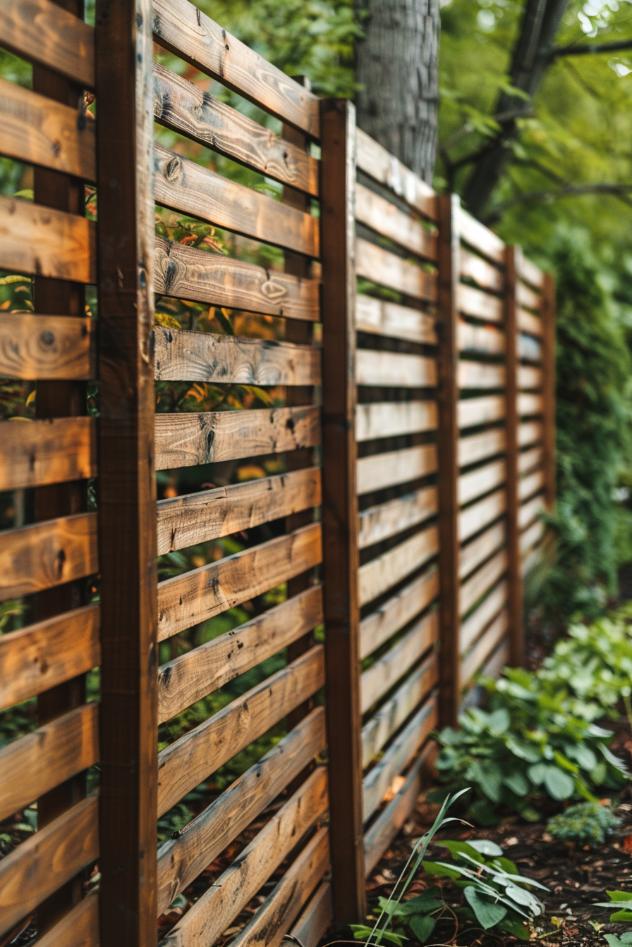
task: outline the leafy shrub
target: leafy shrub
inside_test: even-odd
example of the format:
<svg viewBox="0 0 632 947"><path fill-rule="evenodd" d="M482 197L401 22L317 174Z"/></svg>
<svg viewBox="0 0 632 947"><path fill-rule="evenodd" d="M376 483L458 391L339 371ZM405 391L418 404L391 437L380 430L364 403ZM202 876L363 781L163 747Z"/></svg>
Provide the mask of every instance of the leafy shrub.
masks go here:
<svg viewBox="0 0 632 947"><path fill-rule="evenodd" d="M589 802L572 806L550 819L547 825L547 831L555 838L562 841L568 841L595 846L602 845L607 836L611 835L620 824L620 820L609 807Z"/></svg>
<svg viewBox="0 0 632 947"><path fill-rule="evenodd" d="M616 908L610 915L610 922L625 922L632 921L632 892L628 892L620 890L608 890L606 893L609 899L608 902L597 903L597 906L611 909ZM620 934L606 934L604 935L609 947L629 947L632 943L632 931L628 931Z"/></svg>
<svg viewBox="0 0 632 947"><path fill-rule="evenodd" d="M468 815L480 824L494 824L505 809L516 811L526 819L538 819L543 805L575 798L596 801L592 789L604 786L614 787L622 783L627 775L622 762L609 750L610 732L593 722L600 713L599 707L569 697L565 691L548 687L538 674L521 669L506 669L499 680L485 682L490 699L489 709L470 708L459 716L459 729L447 728L439 733L440 752L437 765L441 781L451 789L466 782L472 785L474 793Z"/></svg>

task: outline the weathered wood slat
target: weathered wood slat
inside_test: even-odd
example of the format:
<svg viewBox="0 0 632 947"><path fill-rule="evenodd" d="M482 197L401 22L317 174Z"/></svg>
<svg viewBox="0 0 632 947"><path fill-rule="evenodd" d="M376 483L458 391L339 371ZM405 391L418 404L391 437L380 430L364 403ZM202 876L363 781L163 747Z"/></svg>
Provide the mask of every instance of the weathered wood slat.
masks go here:
<svg viewBox="0 0 632 947"><path fill-rule="evenodd" d="M160 204L246 236L314 257L319 256L318 219L308 213L304 213L270 196L230 180L189 159L156 145L154 151L154 183L156 200Z"/></svg>
<svg viewBox="0 0 632 947"><path fill-rule="evenodd" d="M0 819L4 820L54 788L95 763L98 759L97 704L91 703L74 709L41 726L32 732L7 744L0 752L0 771L3 775L0 781Z"/></svg>
<svg viewBox="0 0 632 947"><path fill-rule="evenodd" d="M470 388L479 390L486 389L502 388L505 383L505 369L503 365L492 364L461 359L458 366L458 378L459 386L464 389Z"/></svg>
<svg viewBox="0 0 632 947"><path fill-rule="evenodd" d="M537 442L542 442L544 435L544 427L541 421L520 422L518 433L518 440L521 448L529 446Z"/></svg>
<svg viewBox="0 0 632 947"><path fill-rule="evenodd" d="M542 464L544 454L542 446L536 446L523 451L519 454L518 461L518 469L520 474L524 474L532 470L533 468Z"/></svg>
<svg viewBox="0 0 632 947"><path fill-rule="evenodd" d="M158 853L158 907L160 911L166 910L178 893L199 875L325 748L325 710L320 707L311 711L304 719L257 762L236 778L223 793L192 820L178 835L161 846ZM191 920L195 925L194 914Z"/></svg>
<svg viewBox="0 0 632 947"><path fill-rule="evenodd" d="M4 79L0 79L0 153L19 161L49 168L93 181L96 173L95 142L95 122L87 116L81 103L75 109Z"/></svg>
<svg viewBox="0 0 632 947"><path fill-rule="evenodd" d="M414 298L434 302L437 298L437 277L435 272L430 272L362 238L356 240L356 271L358 276L390 288Z"/></svg>
<svg viewBox="0 0 632 947"><path fill-rule="evenodd" d="M462 660L464 687L468 685L472 679L480 670L484 666L490 655L508 632L508 614L506 609L502 609L470 651ZM506 663L509 656L508 642L503 649L503 654L499 657L498 666L490 667L484 670L485 675L495 676Z"/></svg>
<svg viewBox="0 0 632 947"><path fill-rule="evenodd" d="M270 130L216 98L183 77L169 71L159 64L154 64L154 116L162 124L247 166L283 183L304 191L313 196L318 195L318 161L301 148L275 134Z"/></svg>
<svg viewBox="0 0 632 947"><path fill-rule="evenodd" d="M407 540L391 550L363 565L359 571L359 589L360 601L362 605L381 595L435 555L438 548L438 535L436 527L430 527Z"/></svg>
<svg viewBox="0 0 632 947"><path fill-rule="evenodd" d="M434 651L416 670L410 673L389 699L385 702L369 717L362 730L363 767L367 767L415 709L428 698L438 679L438 668L437 655ZM432 714L436 713L437 701L435 692L430 698L434 707Z"/></svg>
<svg viewBox="0 0 632 947"><path fill-rule="evenodd" d="M315 893L299 917L291 931L291 934L295 941L306 947L318 947L331 924L332 916L332 896L330 882L325 881L317 889Z"/></svg>
<svg viewBox="0 0 632 947"><path fill-rule="evenodd" d="M496 582L506 571L508 564L507 550L502 549L478 570L472 574L462 586L460 599L461 615L465 615L477 602Z"/></svg>
<svg viewBox="0 0 632 947"><path fill-rule="evenodd" d="M508 586L507 579L500 581L471 615L462 622L460 636L460 653L465 654L478 638L486 627L507 603Z"/></svg>
<svg viewBox="0 0 632 947"><path fill-rule="evenodd" d="M412 171L405 166L381 145L360 129L357 129L357 167L370 177L389 188L413 208L433 220L437 220L436 196L431 187L424 182Z"/></svg>
<svg viewBox="0 0 632 947"><path fill-rule="evenodd" d="M0 322L0 376L29 380L86 380L94 377L95 372L94 365L93 336L91 320L73 317L4 313Z"/></svg>
<svg viewBox="0 0 632 947"><path fill-rule="evenodd" d="M155 419L156 469L184 467L317 446L320 438L319 412L316 407L305 407L241 410L198 413L157 414Z"/></svg>
<svg viewBox="0 0 632 947"><path fill-rule="evenodd" d="M362 674L360 690L361 694L361 707L363 714L391 689L436 641L438 632L437 611L432 611L415 622L411 628L383 655Z"/></svg>
<svg viewBox="0 0 632 947"><path fill-rule="evenodd" d="M544 488L546 481L545 472L543 469L539 469L519 480L518 489L518 494L521 501L527 500L535 493Z"/></svg>
<svg viewBox="0 0 632 947"><path fill-rule="evenodd" d="M500 489L460 512L459 521L459 539L462 544L506 511L506 493L505 489Z"/></svg>
<svg viewBox="0 0 632 947"><path fill-rule="evenodd" d="M495 266L489 263L485 260L467 250L462 249L460 254L461 266L460 272L461 278L471 279L481 287L486 290L498 293L502 291L503 285L503 273Z"/></svg>
<svg viewBox="0 0 632 947"><path fill-rule="evenodd" d="M501 521L488 528L484 533L462 547L460 555L459 570L459 575L462 581L506 542L506 524Z"/></svg>
<svg viewBox="0 0 632 947"><path fill-rule="evenodd" d="M358 485L358 493L362 495L375 490L415 480L435 472L437 467L436 447L432 445L423 445L359 458L357 475Z"/></svg>
<svg viewBox="0 0 632 947"><path fill-rule="evenodd" d="M363 619L360 625L360 656L363 660L412 620L435 599L438 593L438 571L433 569L427 571L389 599L375 611Z"/></svg>
<svg viewBox="0 0 632 947"><path fill-rule="evenodd" d="M458 228L462 240L479 253L496 263L502 265L504 257L505 244L497 235L465 210L460 207L458 217Z"/></svg>
<svg viewBox="0 0 632 947"><path fill-rule="evenodd" d="M461 429L490 423L504 418L506 409L504 398L500 395L487 395L482 397L469 398L460 400L458 406L458 422Z"/></svg>
<svg viewBox="0 0 632 947"><path fill-rule="evenodd" d="M546 531L546 526L542 519L538 518L531 525L527 527L521 532L520 541L520 549L523 557L535 546L540 542Z"/></svg>
<svg viewBox="0 0 632 947"><path fill-rule="evenodd" d="M518 385L520 389L542 389L544 382L544 374L541 368L530 366L520 365L517 372L518 378Z"/></svg>
<svg viewBox="0 0 632 947"><path fill-rule="evenodd" d="M288 535L276 538L160 583L158 589L158 640L164 640L187 628L209 619L236 605L253 598L314 567L321 561L321 529L319 524L310 524Z"/></svg>
<svg viewBox="0 0 632 947"><path fill-rule="evenodd" d="M518 393L518 412L521 417L529 416L542 415L544 411L544 396L539 393L523 393Z"/></svg>
<svg viewBox="0 0 632 947"><path fill-rule="evenodd" d="M429 344L437 344L436 321L435 317L425 312L395 303L382 300L359 293L356 298L356 327L358 331Z"/></svg>
<svg viewBox="0 0 632 947"><path fill-rule="evenodd" d="M0 422L0 441L3 446L2 462L0 466L0 490L16 489L89 478L96 474L95 421L88 417L75 417L48 420Z"/></svg>
<svg viewBox="0 0 632 947"><path fill-rule="evenodd" d="M406 388L419 388L436 386L437 381L437 372L435 359L422 356L365 349L358 349L356 359L356 380L358 385Z"/></svg>
<svg viewBox="0 0 632 947"><path fill-rule="evenodd" d="M196 381L264 386L291 385L320 385L320 351L317 347L269 340L229 336L156 327L154 332L156 380Z"/></svg>
<svg viewBox="0 0 632 947"><path fill-rule="evenodd" d="M286 667L233 701L216 714L185 734L159 754L158 787L158 815L164 814L188 792L215 772L225 763L317 691L324 684L324 658L322 645L317 645Z"/></svg>
<svg viewBox="0 0 632 947"><path fill-rule="evenodd" d="M17 529L0 532L0 601L42 591L70 581L88 576L98 570L97 549L97 526L95 513L82 513L29 525Z"/></svg>
<svg viewBox="0 0 632 947"><path fill-rule="evenodd" d="M532 313L518 306L517 311L517 322L519 331L538 337L544 336L544 325L541 316Z"/></svg>
<svg viewBox="0 0 632 947"><path fill-rule="evenodd" d="M98 630L99 606L89 605L0 636L0 710L17 704L88 671L99 663L100 652Z"/></svg>
<svg viewBox="0 0 632 947"><path fill-rule="evenodd" d="M487 355L500 355L504 353L505 347L505 338L504 333L500 331L494 326L485 326L460 319L458 330L458 343L460 351L479 353Z"/></svg>
<svg viewBox="0 0 632 947"><path fill-rule="evenodd" d="M361 549L388 538L424 521L438 512L437 491L435 487L426 487L406 496L396 498L369 508L361 513L359 519L359 544Z"/></svg>
<svg viewBox="0 0 632 947"><path fill-rule="evenodd" d="M158 41L199 69L273 114L315 137L319 135L319 105L317 97L222 28L188 0L155 0L153 19L153 30Z"/></svg>
<svg viewBox="0 0 632 947"><path fill-rule="evenodd" d="M322 622L322 593L320 587L311 587L225 634L185 653L162 665L158 673L158 717L160 723L172 718L197 701L264 661L304 635Z"/></svg>
<svg viewBox="0 0 632 947"><path fill-rule="evenodd" d="M468 437L460 438L458 446L459 452L459 466L463 467L492 456L503 452L505 448L505 432L501 429L495 429Z"/></svg>
<svg viewBox="0 0 632 947"><path fill-rule="evenodd" d="M319 767L268 820L263 827L215 882L195 903L163 941L160 947L194 947L212 943L220 937L307 832L325 813L327 805L327 777L325 768Z"/></svg>
<svg viewBox="0 0 632 947"><path fill-rule="evenodd" d="M485 465L459 477L458 491L459 503L463 505L503 483L506 475L506 465L504 460L498 460Z"/></svg>
<svg viewBox="0 0 632 947"><path fill-rule="evenodd" d="M321 477L319 468L311 467L241 483L224 486L159 501L157 537L159 555L242 531L319 505L321 498Z"/></svg>
<svg viewBox="0 0 632 947"><path fill-rule="evenodd" d="M533 521L539 518L541 513L545 512L546 507L544 495L539 494L526 502L522 503L519 510L518 521L521 530L525 529L532 524Z"/></svg>
<svg viewBox="0 0 632 947"><path fill-rule="evenodd" d="M0 933L4 933L29 914L46 898L98 857L97 806L96 796L90 796L78 803L41 830L35 833L0 861Z"/></svg>
<svg viewBox="0 0 632 947"><path fill-rule="evenodd" d="M544 279L544 273L531 261L521 253L517 262L517 271L519 278L527 283L536 290L542 290Z"/></svg>
<svg viewBox="0 0 632 947"><path fill-rule="evenodd" d="M90 88L94 87L94 28L50 0L20 0L19 4L4 2L0 7L0 32L2 44L18 55L54 70L69 78Z"/></svg>
<svg viewBox="0 0 632 947"><path fill-rule="evenodd" d="M162 294L260 313L312 321L319 319L319 282L311 279L299 279L290 275L225 256L157 238L155 254L155 290Z"/></svg>
<svg viewBox="0 0 632 947"><path fill-rule="evenodd" d="M459 284L456 289L457 305L459 311L464 314L491 322L503 322L503 311L502 300L479 289L463 284Z"/></svg>
<svg viewBox="0 0 632 947"><path fill-rule="evenodd" d="M530 309L536 312L540 309L541 303L541 296L519 280L516 287L516 293L518 306L526 309Z"/></svg>
<svg viewBox="0 0 632 947"><path fill-rule="evenodd" d="M518 355L519 359L538 364L543 363L544 353L544 348L543 344L539 339L535 338L531 335L519 334L517 344Z"/></svg>
<svg viewBox="0 0 632 947"><path fill-rule="evenodd" d="M34 942L34 947L99 947L99 911L98 894L94 893L84 897L51 928Z"/></svg>
<svg viewBox="0 0 632 947"><path fill-rule="evenodd" d="M436 234L430 231L417 219L365 186L358 184L356 188L356 217L358 221L373 230L380 236L388 238L405 249L419 256L435 261L437 257Z"/></svg>
<svg viewBox="0 0 632 947"><path fill-rule="evenodd" d="M413 401L400 403L384 402L358 405L356 412L356 437L359 442L400 435L435 430L437 423L437 409L434 401Z"/></svg>
<svg viewBox="0 0 632 947"><path fill-rule="evenodd" d="M77 215L57 210L19 198L0 197L0 268L8 271L71 280L81 283L94 283L96 279L95 229L93 223Z"/></svg>
<svg viewBox="0 0 632 947"><path fill-rule="evenodd" d="M367 822L379 807L389 789L394 786L394 781L417 753L433 729L437 726L438 720L435 701L429 700L415 714L410 721L389 747L380 760L369 772L364 779L363 802L364 818Z"/></svg>
<svg viewBox="0 0 632 947"><path fill-rule="evenodd" d="M367 876L372 872L383 854L408 818L416 803L422 789L424 773L427 767L430 754L428 749L412 766L403 784L397 793L380 814L365 834L365 871Z"/></svg>

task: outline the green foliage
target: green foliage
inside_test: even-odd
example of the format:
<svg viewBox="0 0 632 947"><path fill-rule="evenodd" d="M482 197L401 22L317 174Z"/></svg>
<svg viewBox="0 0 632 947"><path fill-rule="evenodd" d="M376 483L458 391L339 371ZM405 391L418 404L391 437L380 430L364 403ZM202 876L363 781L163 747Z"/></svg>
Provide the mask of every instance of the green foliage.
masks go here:
<svg viewBox="0 0 632 947"><path fill-rule="evenodd" d="M609 918L610 922L615 923L632 921L632 892L628 892L621 890L609 890L605 891L610 901L598 903L596 906L610 909L612 912ZM632 944L632 931L628 931L621 934L608 934L604 935L610 947L627 947Z"/></svg>
<svg viewBox="0 0 632 947"><path fill-rule="evenodd" d="M512 810L529 820L539 818L542 808L570 799L594 800L594 790L604 786L617 787L626 777L624 765L607 747L612 734L593 722L600 714L600 707L574 698L565 691L549 684L538 673L519 669L506 669L498 681L486 681L490 704L488 710L469 708L459 716L459 729L446 728L438 734L441 750L437 763L441 781L451 789L467 781L473 788L473 797L468 810L469 817L480 824L494 824L505 811Z"/></svg>
<svg viewBox="0 0 632 947"><path fill-rule="evenodd" d="M547 831L557 840L575 842L582 845L600 846L620 825L620 820L608 806L587 802L572 806L550 819L547 825Z"/></svg>

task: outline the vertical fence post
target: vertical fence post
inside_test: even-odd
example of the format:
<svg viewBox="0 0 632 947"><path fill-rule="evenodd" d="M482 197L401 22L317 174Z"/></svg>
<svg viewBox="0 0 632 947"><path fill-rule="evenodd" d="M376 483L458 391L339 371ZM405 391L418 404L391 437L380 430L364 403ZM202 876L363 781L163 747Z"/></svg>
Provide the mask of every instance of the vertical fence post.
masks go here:
<svg viewBox="0 0 632 947"><path fill-rule="evenodd" d="M545 273L542 295L542 314L544 334L543 338L544 346L543 358L544 378L544 458L545 480L545 498L548 511L552 512L555 504L556 488L556 402L555 394L556 384L556 340L555 317L555 281L551 274Z"/></svg>
<svg viewBox="0 0 632 947"><path fill-rule="evenodd" d="M439 376L438 399L439 414L438 439L439 547L439 575L440 581L439 602L440 718L443 725L454 724L458 715L460 700L460 608L458 503L458 442L459 436L458 413L458 305L457 296L460 272L459 199L454 194L439 195L439 253L438 372Z"/></svg>
<svg viewBox="0 0 632 947"><path fill-rule="evenodd" d="M102 683L100 742L102 766L100 808L100 858L101 876L100 943L132 947L148 947L156 943L157 683L156 604L156 499L154 465L154 374L152 353L154 212L152 196L152 38L151 0L96 0L96 66L98 125L98 295L100 411L99 458L99 553L101 573Z"/></svg>
<svg viewBox="0 0 632 947"><path fill-rule="evenodd" d="M508 245L505 250L505 274L504 297L506 393L506 461L507 523L508 591L508 612L510 647L510 662L518 666L524 662L523 595L522 567L519 536L519 498L518 381L517 274L517 262L520 248Z"/></svg>
<svg viewBox="0 0 632 947"><path fill-rule="evenodd" d="M359 921L365 912L364 851L362 825L361 719L359 693L359 615L358 576L359 566L355 420L356 393L355 376L355 114L353 104L342 100L326 99L321 101L321 228L323 352L323 543L324 609L326 628L326 685L333 911L335 922Z"/></svg>

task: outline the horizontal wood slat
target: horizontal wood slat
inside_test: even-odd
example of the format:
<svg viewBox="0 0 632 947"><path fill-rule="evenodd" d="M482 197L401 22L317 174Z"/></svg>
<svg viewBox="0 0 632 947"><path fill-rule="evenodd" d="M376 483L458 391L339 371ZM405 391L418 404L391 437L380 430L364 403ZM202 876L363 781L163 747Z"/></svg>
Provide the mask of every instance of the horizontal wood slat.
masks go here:
<svg viewBox="0 0 632 947"><path fill-rule="evenodd" d="M321 378L320 366L321 354L317 347L270 340L254 339L156 327L154 331L154 346L155 376L157 380L196 381L264 386L291 385L319 385Z"/></svg>
<svg viewBox="0 0 632 947"><path fill-rule="evenodd" d="M320 885L299 917L291 931L291 936L303 947L318 947L331 924L333 911L331 887L330 882L326 881Z"/></svg>
<svg viewBox="0 0 632 947"><path fill-rule="evenodd" d="M545 498L543 494L538 494L520 506L518 514L518 523L521 530L525 529L545 511L546 507Z"/></svg>
<svg viewBox="0 0 632 947"><path fill-rule="evenodd" d="M154 278L156 293L264 314L282 316L286 318L314 321L319 318L319 283L315 280L297 278L290 275L225 256L157 238L156 242Z"/></svg>
<svg viewBox="0 0 632 947"><path fill-rule="evenodd" d="M546 526L543 520L538 518L529 526L522 531L520 537L520 550L523 556L524 556L535 546L541 541L546 532Z"/></svg>
<svg viewBox="0 0 632 947"><path fill-rule="evenodd" d="M29 525L17 529L0 532L0 601L42 591L70 581L91 575L98 570L97 551L97 526L95 513L83 513Z"/></svg>
<svg viewBox="0 0 632 947"><path fill-rule="evenodd" d="M316 137L319 132L319 107L318 98L226 31L188 0L154 0L153 23L154 34L160 43L184 58L194 66L278 117Z"/></svg>
<svg viewBox="0 0 632 947"><path fill-rule="evenodd" d="M230 180L189 159L156 145L154 151L154 179L155 199L160 204L246 236L314 257L319 255L318 219L270 196Z"/></svg>
<svg viewBox="0 0 632 947"><path fill-rule="evenodd" d="M323 621L321 587L311 587L240 626L163 664L158 671L158 719L161 723L175 716L194 703L254 667L308 633Z"/></svg>
<svg viewBox="0 0 632 947"><path fill-rule="evenodd" d="M505 366L467 360L460 360L458 367L458 382L461 388L486 389L503 387L505 383Z"/></svg>
<svg viewBox="0 0 632 947"><path fill-rule="evenodd" d="M506 404L503 395L486 395L482 397L476 397L459 400L457 408L459 428L465 428L481 425L504 419L506 412Z"/></svg>
<svg viewBox="0 0 632 947"><path fill-rule="evenodd" d="M458 230L463 241L478 252L498 264L502 265L504 258L505 244L496 234L461 207L458 214Z"/></svg>
<svg viewBox="0 0 632 947"><path fill-rule="evenodd" d="M356 271L358 276L393 289L408 296L423 300L436 301L438 292L436 273L428 271L362 238L357 238L356 243Z"/></svg>
<svg viewBox="0 0 632 947"><path fill-rule="evenodd" d="M244 550L186 573L160 582L158 588L158 640L164 640L187 628L208 620L235 606L253 598L314 567L321 561L321 529L319 524L310 524L290 534L273 539L252 548Z"/></svg>
<svg viewBox="0 0 632 947"><path fill-rule="evenodd" d="M0 77L0 153L16 160L49 168L93 181L96 173L95 142L95 122L86 112L81 100L74 109Z"/></svg>
<svg viewBox="0 0 632 947"><path fill-rule="evenodd" d="M461 278L471 279L484 289L494 292L501 292L503 287L503 274L499 269L485 260L467 250L460 250L460 260L461 268L460 272Z"/></svg>
<svg viewBox="0 0 632 947"><path fill-rule="evenodd" d="M358 183L356 190L356 219L382 237L386 237L410 252L433 261L437 259L437 243L436 234L426 229L420 221L370 189Z"/></svg>
<svg viewBox="0 0 632 947"><path fill-rule="evenodd" d="M461 467L468 465L503 452L506 444L505 433L503 429L495 429L483 433L461 438L458 445L459 453L459 463Z"/></svg>
<svg viewBox="0 0 632 947"><path fill-rule="evenodd" d="M94 84L94 28L50 0L20 0L20 3L3 3L0 7L0 32L2 44L18 55L45 66L91 89Z"/></svg>
<svg viewBox="0 0 632 947"><path fill-rule="evenodd" d="M156 469L185 467L316 446L320 437L319 412L316 407L304 407L221 411L217 412L157 414L155 420Z"/></svg>
<svg viewBox="0 0 632 947"><path fill-rule="evenodd" d="M19 198L0 197L0 268L8 271L69 280L81 283L95 283L96 277L95 225L83 217L50 208Z"/></svg>
<svg viewBox="0 0 632 947"><path fill-rule="evenodd" d="M520 474L524 474L532 470L533 468L542 464L544 455L542 446L537 446L526 449L519 453L518 460L518 470Z"/></svg>
<svg viewBox="0 0 632 947"><path fill-rule="evenodd" d="M379 351L367 349L358 349L356 355L356 381L358 385L371 386L390 386L400 388L415 388L432 387L437 384L437 371L435 359L417 355Z"/></svg>
<svg viewBox="0 0 632 947"><path fill-rule="evenodd" d="M518 431L518 443L521 448L529 446L537 442L543 442L544 436L544 429L543 422L523 422L519 424Z"/></svg>
<svg viewBox="0 0 632 947"><path fill-rule="evenodd" d="M518 494L520 501L524 501L531 497L534 493L544 489L546 480L544 469L539 469L518 481Z"/></svg>
<svg viewBox="0 0 632 947"><path fill-rule="evenodd" d="M480 638L466 656L462 660L462 677L463 685L468 686L475 674L481 670L493 651L507 634L509 623L507 610L503 609L491 623ZM485 668L484 673L493 676L507 663L508 652L501 657L497 668Z"/></svg>
<svg viewBox="0 0 632 947"><path fill-rule="evenodd" d="M413 401L404 403L384 402L358 405L356 411L356 437L359 442L393 436L434 430L437 425L437 408L434 401Z"/></svg>
<svg viewBox="0 0 632 947"><path fill-rule="evenodd" d="M508 564L508 555L506 549L502 549L478 570L471 575L461 588L460 595L460 609L461 615L465 615L506 571Z"/></svg>
<svg viewBox="0 0 632 947"><path fill-rule="evenodd" d="M357 460L357 471L358 493L362 495L372 491L406 482L410 482L435 472L437 468L436 446L429 444L371 455Z"/></svg>
<svg viewBox="0 0 632 947"><path fill-rule="evenodd" d="M506 542L506 524L502 521L488 528L479 536L462 547L459 559L459 575L462 580L477 568Z"/></svg>
<svg viewBox="0 0 632 947"><path fill-rule="evenodd" d="M544 273L531 261L522 253L518 253L516 261L517 274L520 279L528 283L536 290L541 290L544 282Z"/></svg>
<svg viewBox="0 0 632 947"><path fill-rule="evenodd" d="M461 351L481 353L485 355L500 355L504 353L505 347L505 338L504 333L500 331L494 326L485 326L460 319L458 327L458 346Z"/></svg>
<svg viewBox="0 0 632 947"><path fill-rule="evenodd" d="M0 422L0 442L3 446L3 462L0 466L0 490L16 489L89 478L96 474L96 440L94 419L87 417L75 417L45 420L27 421L18 420Z"/></svg>
<svg viewBox="0 0 632 947"><path fill-rule="evenodd" d="M91 320L77 317L3 313L0 322L0 376L29 380L87 380L95 376L93 334Z"/></svg>
<svg viewBox="0 0 632 947"><path fill-rule="evenodd" d="M437 513L438 508L437 491L435 487L428 487L405 496L393 499L369 508L360 514L358 539L360 548L362 549L392 536L422 522Z"/></svg>
<svg viewBox="0 0 632 947"><path fill-rule="evenodd" d="M460 284L456 288L457 304L458 310L463 314L491 322L502 322L504 317L502 300L474 287Z"/></svg>
<svg viewBox="0 0 632 947"><path fill-rule="evenodd" d="M389 188L413 208L435 221L438 215L436 196L431 187L424 182L412 171L405 166L381 145L362 130L357 128L357 167L370 177Z"/></svg>
<svg viewBox="0 0 632 947"><path fill-rule="evenodd" d="M485 465L459 477L458 488L458 498L461 505L469 502L503 483L506 476L506 465L504 460L498 460Z"/></svg>
<svg viewBox="0 0 632 947"><path fill-rule="evenodd" d="M423 311L359 293L356 297L356 329L360 331L417 342L429 344L437 344L436 319L433 315Z"/></svg>
<svg viewBox="0 0 632 947"><path fill-rule="evenodd" d="M523 417L528 416L542 415L544 412L544 396L539 393L519 393L517 401L519 416Z"/></svg>
<svg viewBox="0 0 632 947"><path fill-rule="evenodd" d="M360 658L364 659L410 622L438 596L439 578L437 569L427 571L408 585L360 622Z"/></svg>
<svg viewBox="0 0 632 947"><path fill-rule="evenodd" d="M324 682L324 659L322 645L317 645L290 664L234 700L220 711L182 736L159 754L158 791L158 815L164 814L188 792L215 772L250 743L264 734L281 719L319 690Z"/></svg>
<svg viewBox="0 0 632 947"><path fill-rule="evenodd" d="M99 901L97 892L84 897L41 937L34 942L34 947L99 947Z"/></svg>
<svg viewBox="0 0 632 947"><path fill-rule="evenodd" d="M304 191L314 196L318 195L318 161L301 148L275 135L272 131L206 92L183 77L170 72L159 64L154 64L154 116L162 124L247 166L283 183Z"/></svg>
<svg viewBox="0 0 632 947"><path fill-rule="evenodd" d="M516 313L518 329L522 332L539 337L543 336L544 332L544 323L541 317L530 312L522 308L518 307Z"/></svg>
<svg viewBox="0 0 632 947"><path fill-rule="evenodd" d="M520 389L541 389L544 384L544 371L540 368L531 366L519 365L517 375L517 381Z"/></svg>
<svg viewBox="0 0 632 947"><path fill-rule="evenodd" d="M463 655L473 645L485 628L506 604L507 598L508 585L506 580L502 580L499 584L492 589L474 612L462 622L460 634L460 651Z"/></svg>
<svg viewBox="0 0 632 947"><path fill-rule="evenodd" d="M391 689L436 641L438 632L437 613L433 611L414 622L413 626L383 655L361 675L360 686L362 714L366 712Z"/></svg>
<svg viewBox="0 0 632 947"><path fill-rule="evenodd" d="M159 555L242 531L319 505L321 498L321 476L319 468L311 467L285 473L162 500L158 504L157 542Z"/></svg>
<svg viewBox="0 0 632 947"><path fill-rule="evenodd" d="M526 309L530 309L536 312L540 309L541 303L541 299L540 295L520 281L516 284L516 295L518 306Z"/></svg>
<svg viewBox="0 0 632 947"><path fill-rule="evenodd" d="M480 500L476 501L473 505L461 511L459 518L458 534L460 542L464 542L500 516L506 511L506 491L501 489Z"/></svg>
<svg viewBox="0 0 632 947"><path fill-rule="evenodd" d="M430 527L412 537L391 550L363 565L359 571L359 596L362 605L378 597L396 584L435 555L438 549L438 533L436 527Z"/></svg>

